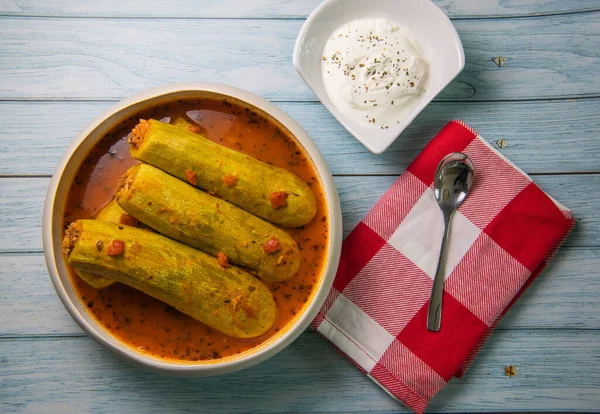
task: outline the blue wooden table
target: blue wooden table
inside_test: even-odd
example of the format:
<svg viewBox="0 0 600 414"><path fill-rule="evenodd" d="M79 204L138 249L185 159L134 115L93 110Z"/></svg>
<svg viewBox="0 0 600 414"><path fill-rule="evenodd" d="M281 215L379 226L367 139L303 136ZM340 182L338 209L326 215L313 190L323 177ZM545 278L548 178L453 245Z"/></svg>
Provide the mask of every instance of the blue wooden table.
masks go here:
<svg viewBox="0 0 600 414"><path fill-rule="evenodd" d="M464 119L524 170L545 190L573 210L578 225L551 264L504 319L464 378L454 381L432 401L430 411L594 411L600 409L600 170L600 0L440 0L436 1L453 20L464 44L467 64L463 72L382 156L371 155L338 124L297 76L291 65L292 45L303 21L320 0L210 0L82 1L0 0L0 412L296 412L327 412L406 411L310 329L282 353L256 367L226 377L203 379L177 379L146 372L125 364L91 340L72 321L55 294L46 271L41 246L41 212L46 188L59 157L79 130L104 109L123 97L156 85L185 81L212 81L236 85L274 101L295 118L315 140L333 171L342 201L345 233L349 232L428 141L451 117ZM516 365L517 376L505 376L505 365Z"/></svg>

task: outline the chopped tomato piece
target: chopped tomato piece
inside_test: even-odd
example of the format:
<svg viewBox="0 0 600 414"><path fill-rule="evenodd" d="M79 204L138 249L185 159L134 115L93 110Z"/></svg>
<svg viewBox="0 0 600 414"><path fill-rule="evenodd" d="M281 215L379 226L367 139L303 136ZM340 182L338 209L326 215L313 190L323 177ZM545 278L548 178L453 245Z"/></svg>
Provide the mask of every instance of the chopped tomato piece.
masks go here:
<svg viewBox="0 0 600 414"><path fill-rule="evenodd" d="M123 254L125 246L125 242L121 240L115 239L110 242L108 249L108 255L111 256L117 256Z"/></svg>
<svg viewBox="0 0 600 414"><path fill-rule="evenodd" d="M218 263L221 267L226 268L230 267L229 260L228 262L228 257L223 253L222 252L218 252L217 255L217 259Z"/></svg>
<svg viewBox="0 0 600 414"><path fill-rule="evenodd" d="M195 133L199 133L201 130L200 126L196 125L191 125L188 127L188 131Z"/></svg>
<svg viewBox="0 0 600 414"><path fill-rule="evenodd" d="M228 187L232 187L237 183L238 177L236 174L227 174L221 178L222 183L226 186Z"/></svg>
<svg viewBox="0 0 600 414"><path fill-rule="evenodd" d="M186 178L189 183L195 186L197 185L196 174L191 170L187 169L186 172Z"/></svg>
<svg viewBox="0 0 600 414"><path fill-rule="evenodd" d="M287 201L288 193L284 191L276 191L278 192L274 192L269 195L269 199L272 207L275 209L286 206L287 205Z"/></svg>
<svg viewBox="0 0 600 414"><path fill-rule="evenodd" d="M280 249L280 244L277 238L273 237L267 241L263 246L265 253L273 253Z"/></svg>

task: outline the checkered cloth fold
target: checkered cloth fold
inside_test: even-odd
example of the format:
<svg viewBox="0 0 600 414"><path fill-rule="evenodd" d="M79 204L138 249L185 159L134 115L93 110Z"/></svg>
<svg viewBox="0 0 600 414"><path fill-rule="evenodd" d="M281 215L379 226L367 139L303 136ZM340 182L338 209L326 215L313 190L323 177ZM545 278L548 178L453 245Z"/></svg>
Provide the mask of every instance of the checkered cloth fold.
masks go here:
<svg viewBox="0 0 600 414"><path fill-rule="evenodd" d="M461 121L452 121L433 139L344 241L341 260L333 286L324 305L313 322L313 327L350 358L355 364L389 393L418 413L422 413L430 400L455 376L462 375L500 319L546 265L574 224L571 212L547 195L523 172L496 151L472 129ZM463 152L471 158L475 167L473 187L468 197L453 217L447 258L441 330L437 333L428 331L426 325L428 304L439 253L443 229L443 216L436 202L432 188L435 169L442 158L452 152Z"/></svg>

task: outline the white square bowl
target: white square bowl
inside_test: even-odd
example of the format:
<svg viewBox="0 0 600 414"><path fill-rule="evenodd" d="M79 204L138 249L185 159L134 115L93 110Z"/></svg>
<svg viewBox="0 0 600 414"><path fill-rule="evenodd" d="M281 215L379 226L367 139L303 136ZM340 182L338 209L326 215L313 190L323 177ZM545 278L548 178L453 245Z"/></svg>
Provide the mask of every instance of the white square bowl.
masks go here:
<svg viewBox="0 0 600 414"><path fill-rule="evenodd" d="M293 65L298 73L323 104L347 130L372 152L378 154L385 151L414 119L462 70L465 64L464 51L459 37L454 27L446 15L431 0L325 0L308 18L302 27L296 41L293 54ZM331 101L324 88L321 71L321 63L325 44L330 35L340 26L352 20L362 18L386 18L411 31L414 36L425 52L424 58L429 62L429 78L426 90L418 103L407 118L387 129L381 129L376 126L363 125L338 110Z"/></svg>

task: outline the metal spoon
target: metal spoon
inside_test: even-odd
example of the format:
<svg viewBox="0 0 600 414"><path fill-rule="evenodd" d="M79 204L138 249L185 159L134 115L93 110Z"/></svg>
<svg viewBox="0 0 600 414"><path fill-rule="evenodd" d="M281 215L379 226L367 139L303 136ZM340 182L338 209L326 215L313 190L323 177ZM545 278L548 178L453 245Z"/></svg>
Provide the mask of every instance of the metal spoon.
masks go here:
<svg viewBox="0 0 600 414"><path fill-rule="evenodd" d="M439 206L444 216L444 231L438 264L434 280L428 312L427 329L436 332L440 331L442 308L442 301L448 240L449 236L451 219L454 213L465 199L472 185L474 168L472 161L463 153L451 153L442 159L436 170L434 182L434 193Z"/></svg>

